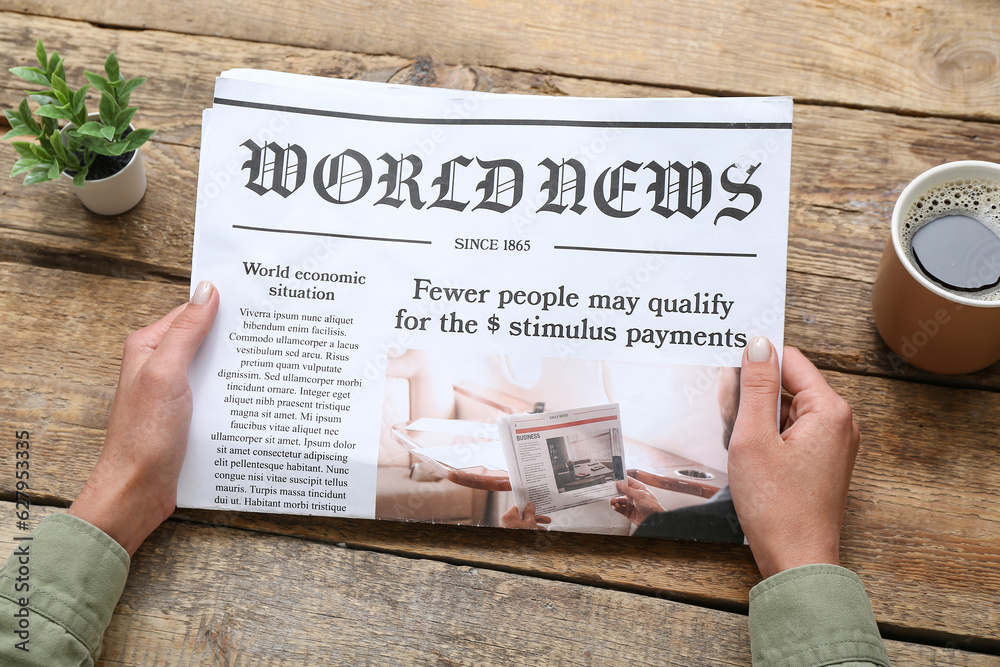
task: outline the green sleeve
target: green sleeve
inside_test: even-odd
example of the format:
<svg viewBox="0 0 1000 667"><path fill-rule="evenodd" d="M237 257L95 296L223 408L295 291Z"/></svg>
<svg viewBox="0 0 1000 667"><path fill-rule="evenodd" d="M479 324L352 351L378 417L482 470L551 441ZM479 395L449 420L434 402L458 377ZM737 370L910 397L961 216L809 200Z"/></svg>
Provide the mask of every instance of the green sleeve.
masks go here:
<svg viewBox="0 0 1000 667"><path fill-rule="evenodd" d="M61 513L45 518L30 536L15 541L14 551L0 572L0 664L14 666L93 665L100 653L103 635L124 587L130 562L127 553L118 543L94 526L72 515Z"/></svg>
<svg viewBox="0 0 1000 667"><path fill-rule="evenodd" d="M876 624L872 608L861 581L855 573L841 567L827 564L816 564L794 568L775 575L756 585L750 592L749 620L753 666L758 667L807 667L835 665L846 667L887 667L890 663Z"/></svg>

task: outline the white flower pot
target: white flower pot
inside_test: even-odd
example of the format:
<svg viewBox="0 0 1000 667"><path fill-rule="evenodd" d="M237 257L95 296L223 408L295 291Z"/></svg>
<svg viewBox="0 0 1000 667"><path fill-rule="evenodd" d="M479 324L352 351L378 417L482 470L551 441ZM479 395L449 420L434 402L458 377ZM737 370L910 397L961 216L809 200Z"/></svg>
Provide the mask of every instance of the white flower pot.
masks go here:
<svg viewBox="0 0 1000 667"><path fill-rule="evenodd" d="M115 174L99 180L86 180L83 188L72 186L84 207L95 213L103 215L117 215L125 212L137 205L144 195L146 187L146 181L141 149L136 149L127 165ZM100 114L93 113L88 115L88 120L97 120ZM63 176L72 180L65 172ZM64 133L68 126L60 131ZM64 135L63 142L67 141Z"/></svg>
<svg viewBox="0 0 1000 667"><path fill-rule="evenodd" d="M144 195L146 187L146 181L141 152L138 148L125 168L106 178L92 181L88 180L82 188L73 187L82 204L92 212L104 215L117 215L125 212L137 205Z"/></svg>

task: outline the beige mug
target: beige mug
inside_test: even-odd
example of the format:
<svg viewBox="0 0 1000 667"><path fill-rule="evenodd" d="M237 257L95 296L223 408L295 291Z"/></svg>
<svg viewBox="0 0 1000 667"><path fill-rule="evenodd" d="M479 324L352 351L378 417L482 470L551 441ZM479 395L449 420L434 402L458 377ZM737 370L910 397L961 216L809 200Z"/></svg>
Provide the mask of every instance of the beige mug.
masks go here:
<svg viewBox="0 0 1000 667"><path fill-rule="evenodd" d="M891 219L891 235L884 248L873 291L872 304L874 319L880 334L890 348L913 366L936 373L951 374L970 373L984 368L1000 360L1000 300L984 300L946 290L926 277L904 250L902 227L909 210L923 194L940 185L960 179L980 179L995 182L1000 189L1000 164L978 161L959 161L934 167L914 179L903 191L896 202Z"/></svg>

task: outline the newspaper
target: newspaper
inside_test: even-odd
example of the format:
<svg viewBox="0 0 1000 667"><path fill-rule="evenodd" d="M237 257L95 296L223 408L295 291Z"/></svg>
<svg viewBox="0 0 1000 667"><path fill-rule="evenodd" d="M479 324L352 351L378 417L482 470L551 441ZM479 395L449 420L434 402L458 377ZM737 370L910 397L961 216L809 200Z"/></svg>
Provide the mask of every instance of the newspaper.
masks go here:
<svg viewBox="0 0 1000 667"><path fill-rule="evenodd" d="M616 482L625 480L624 453L619 407L615 404L548 413L498 418L499 432L517 506L523 512L528 502L534 503L537 512L545 514L613 498L619 495Z"/></svg>
<svg viewBox="0 0 1000 667"><path fill-rule="evenodd" d="M221 292L220 312L190 371L195 406L177 504L187 507L507 526L520 474L503 455L496 418L618 404L621 412L620 447L629 464L627 481L647 487L665 514L717 500L726 494L726 447L734 409L735 373L749 338L765 334L782 350L792 104L789 98L665 99L593 99L508 95L411 87L235 69L218 77L213 107L204 113L191 284L210 279ZM606 488L585 505L552 509L550 529L629 534L639 525Z"/></svg>

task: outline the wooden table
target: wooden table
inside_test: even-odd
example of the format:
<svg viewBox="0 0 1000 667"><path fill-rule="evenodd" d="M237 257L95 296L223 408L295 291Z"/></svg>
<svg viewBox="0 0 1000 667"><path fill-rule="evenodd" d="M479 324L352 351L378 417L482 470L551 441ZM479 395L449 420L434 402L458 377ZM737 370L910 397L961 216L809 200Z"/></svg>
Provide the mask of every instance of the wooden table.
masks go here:
<svg viewBox="0 0 1000 667"><path fill-rule="evenodd" d="M869 308L870 290L895 197L914 175L945 160L1000 158L1000 12L991 0L843 2L595 0L566 2L327 2L235 3L228 0L127 1L0 0L3 68L26 64L38 36L70 58L70 77L80 78L114 47L127 75L151 77L135 97L138 125L160 129L146 151L150 190L137 209L115 220L86 213L65 183L31 188L3 178L0 230L0 472L2 556L13 546L14 430L32 433L32 522L69 504L87 477L101 446L125 336L187 298L201 110L211 104L213 78L227 67L256 67L312 74L503 92L597 96L792 95L795 101L786 341L802 348L853 406L864 436L847 508L842 558L864 580L894 664L999 665L1000 656L1000 365L966 377L942 377L914 370L888 351L874 329ZM103 664L449 664L748 665L747 596L759 577L748 548L634 539L252 514L180 511L143 545L105 640ZM8 109L19 96L20 82L6 75L0 84L0 103ZM15 152L4 149L0 167L9 170Z"/></svg>

